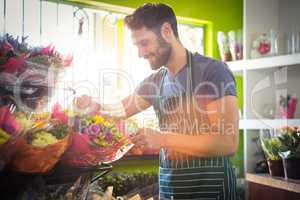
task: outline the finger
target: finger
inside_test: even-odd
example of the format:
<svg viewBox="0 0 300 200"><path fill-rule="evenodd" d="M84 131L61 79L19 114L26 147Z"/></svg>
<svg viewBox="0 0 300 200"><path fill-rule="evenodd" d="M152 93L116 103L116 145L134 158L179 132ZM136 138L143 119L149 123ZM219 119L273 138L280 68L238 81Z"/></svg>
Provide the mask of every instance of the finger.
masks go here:
<svg viewBox="0 0 300 200"><path fill-rule="evenodd" d="M144 143L142 144L146 143L145 137L143 135L139 135L137 136L136 136L131 140L135 143Z"/></svg>
<svg viewBox="0 0 300 200"><path fill-rule="evenodd" d="M130 134L129 137L130 140L135 140L133 139L137 136L134 134Z"/></svg>
<svg viewBox="0 0 300 200"><path fill-rule="evenodd" d="M143 128L139 128L141 129L138 129L136 134L141 135L139 134L144 134L145 133L145 129Z"/></svg>
<svg viewBox="0 0 300 200"><path fill-rule="evenodd" d="M86 109L84 108L88 107L91 102L91 97L87 96L88 95L85 95L78 97L74 99L75 106L80 109Z"/></svg>
<svg viewBox="0 0 300 200"><path fill-rule="evenodd" d="M138 142L143 140L144 139L140 136L136 136L138 135L132 137L132 139L133 142Z"/></svg>
<svg viewBox="0 0 300 200"><path fill-rule="evenodd" d="M93 101L91 101L89 105L89 107L87 107L87 111L89 115L93 116L97 114L99 114L101 106L97 102Z"/></svg>
<svg viewBox="0 0 300 200"><path fill-rule="evenodd" d="M134 143L136 145L142 147L147 146L147 143L144 141L138 141Z"/></svg>

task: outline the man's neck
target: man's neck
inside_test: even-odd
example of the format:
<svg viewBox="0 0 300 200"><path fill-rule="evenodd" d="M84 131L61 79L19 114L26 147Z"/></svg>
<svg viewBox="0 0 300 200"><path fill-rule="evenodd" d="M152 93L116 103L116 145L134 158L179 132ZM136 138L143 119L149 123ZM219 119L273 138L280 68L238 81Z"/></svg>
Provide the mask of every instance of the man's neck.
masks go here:
<svg viewBox="0 0 300 200"><path fill-rule="evenodd" d="M172 75L176 75L187 63L186 49L179 43L177 43L173 46L172 50L168 63L167 62L166 67L168 70Z"/></svg>

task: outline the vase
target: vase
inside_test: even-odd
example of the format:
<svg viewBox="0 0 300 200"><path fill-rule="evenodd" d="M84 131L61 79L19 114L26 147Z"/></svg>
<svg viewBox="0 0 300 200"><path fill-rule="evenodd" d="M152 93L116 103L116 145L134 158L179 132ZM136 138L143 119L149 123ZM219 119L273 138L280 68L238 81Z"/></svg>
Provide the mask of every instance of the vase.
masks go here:
<svg viewBox="0 0 300 200"><path fill-rule="evenodd" d="M282 160L268 160L267 163L268 163L268 167L270 175L273 176L284 177L284 172Z"/></svg>
<svg viewBox="0 0 300 200"><path fill-rule="evenodd" d="M300 163L300 158L290 158L286 159L283 159L283 163L285 178L288 179L300 179L300 169L299 171Z"/></svg>

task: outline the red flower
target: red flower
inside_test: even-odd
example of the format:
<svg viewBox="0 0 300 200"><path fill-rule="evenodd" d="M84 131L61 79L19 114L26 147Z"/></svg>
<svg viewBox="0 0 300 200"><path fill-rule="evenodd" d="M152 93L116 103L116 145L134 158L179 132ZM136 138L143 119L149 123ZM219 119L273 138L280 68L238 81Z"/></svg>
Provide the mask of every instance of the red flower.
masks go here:
<svg viewBox="0 0 300 200"><path fill-rule="evenodd" d="M6 113L10 111L9 110L8 106L2 106L4 107L0 107L0 126L5 122L6 118Z"/></svg>
<svg viewBox="0 0 300 200"><path fill-rule="evenodd" d="M2 43L2 45L0 49L1 54L6 55L9 51L13 51L13 47L9 42L5 41Z"/></svg>
<svg viewBox="0 0 300 200"><path fill-rule="evenodd" d="M9 58L5 64L0 67L4 70L2 72L10 73L13 74L19 71L23 68L24 64L24 63L26 56L24 53L23 55L22 55L18 57L13 57Z"/></svg>
<svg viewBox="0 0 300 200"><path fill-rule="evenodd" d="M261 42L258 49L261 54L264 55L268 53L270 51L271 47L270 43L266 42Z"/></svg>

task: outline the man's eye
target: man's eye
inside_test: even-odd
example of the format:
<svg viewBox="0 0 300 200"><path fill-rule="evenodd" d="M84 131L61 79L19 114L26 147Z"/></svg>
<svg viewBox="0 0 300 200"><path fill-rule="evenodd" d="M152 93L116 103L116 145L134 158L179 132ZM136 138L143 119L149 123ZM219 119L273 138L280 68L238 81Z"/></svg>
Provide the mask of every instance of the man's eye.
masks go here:
<svg viewBox="0 0 300 200"><path fill-rule="evenodd" d="M148 42L142 42L141 41L140 46L144 47L147 46Z"/></svg>

